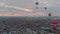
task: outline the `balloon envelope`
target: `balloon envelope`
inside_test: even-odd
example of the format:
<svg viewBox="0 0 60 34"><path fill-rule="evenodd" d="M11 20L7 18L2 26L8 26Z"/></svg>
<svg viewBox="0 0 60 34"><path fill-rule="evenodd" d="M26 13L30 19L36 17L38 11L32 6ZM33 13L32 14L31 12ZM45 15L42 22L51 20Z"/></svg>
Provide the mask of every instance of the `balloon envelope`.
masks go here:
<svg viewBox="0 0 60 34"><path fill-rule="evenodd" d="M38 5L38 2L36 2L36 5Z"/></svg>
<svg viewBox="0 0 60 34"><path fill-rule="evenodd" d="M58 21L54 20L51 22L52 27L56 27L58 25Z"/></svg>
<svg viewBox="0 0 60 34"><path fill-rule="evenodd" d="M49 13L48 15L50 18L51 14L51 13Z"/></svg>
<svg viewBox="0 0 60 34"><path fill-rule="evenodd" d="M46 9L47 9L47 7L43 8Z"/></svg>

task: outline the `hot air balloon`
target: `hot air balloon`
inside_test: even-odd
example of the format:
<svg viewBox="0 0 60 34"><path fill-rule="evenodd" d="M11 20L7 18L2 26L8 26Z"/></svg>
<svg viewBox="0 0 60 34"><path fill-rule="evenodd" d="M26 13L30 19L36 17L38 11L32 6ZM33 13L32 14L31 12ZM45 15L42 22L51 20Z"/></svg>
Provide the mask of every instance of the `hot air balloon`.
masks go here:
<svg viewBox="0 0 60 34"><path fill-rule="evenodd" d="M37 5L40 3L36 2L36 6Z"/></svg>
<svg viewBox="0 0 60 34"><path fill-rule="evenodd" d="M36 6L37 5L40 3L36 2ZM38 6L35 8L38 9Z"/></svg>
<svg viewBox="0 0 60 34"><path fill-rule="evenodd" d="M48 15L50 18L51 14L51 13L49 13Z"/></svg>
<svg viewBox="0 0 60 34"><path fill-rule="evenodd" d="M53 28L55 31L58 24L58 21L57 20L53 20L51 23L52 28Z"/></svg>
<svg viewBox="0 0 60 34"><path fill-rule="evenodd" d="M38 7L35 8L38 9Z"/></svg>
<svg viewBox="0 0 60 34"><path fill-rule="evenodd" d="M47 7L44 7L44 9L47 9Z"/></svg>

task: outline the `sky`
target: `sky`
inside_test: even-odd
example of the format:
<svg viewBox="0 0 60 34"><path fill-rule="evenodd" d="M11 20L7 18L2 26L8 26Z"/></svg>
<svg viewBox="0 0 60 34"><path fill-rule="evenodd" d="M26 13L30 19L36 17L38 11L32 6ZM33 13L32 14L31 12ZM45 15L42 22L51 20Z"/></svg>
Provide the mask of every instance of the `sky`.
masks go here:
<svg viewBox="0 0 60 34"><path fill-rule="evenodd" d="M0 16L47 16L47 14L51 13L53 17L54 16L60 16L60 0L0 0ZM34 3L38 2L40 4L38 6ZM47 7L47 9L44 9L44 7ZM38 7L38 9L35 8ZM36 13L33 13L34 12Z"/></svg>

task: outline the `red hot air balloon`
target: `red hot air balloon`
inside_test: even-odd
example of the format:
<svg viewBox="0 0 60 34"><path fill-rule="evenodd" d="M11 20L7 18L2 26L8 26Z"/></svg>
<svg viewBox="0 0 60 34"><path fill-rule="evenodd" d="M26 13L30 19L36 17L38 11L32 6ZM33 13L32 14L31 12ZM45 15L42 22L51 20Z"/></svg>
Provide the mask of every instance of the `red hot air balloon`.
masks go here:
<svg viewBox="0 0 60 34"><path fill-rule="evenodd" d="M50 18L51 14L51 13L49 13L48 15Z"/></svg>
<svg viewBox="0 0 60 34"><path fill-rule="evenodd" d="M53 28L55 31L58 24L58 21L54 20L51 22L52 29Z"/></svg>
<svg viewBox="0 0 60 34"><path fill-rule="evenodd" d="M51 23L53 27L56 27L58 23L58 21L54 20L55 21L51 21L53 22Z"/></svg>

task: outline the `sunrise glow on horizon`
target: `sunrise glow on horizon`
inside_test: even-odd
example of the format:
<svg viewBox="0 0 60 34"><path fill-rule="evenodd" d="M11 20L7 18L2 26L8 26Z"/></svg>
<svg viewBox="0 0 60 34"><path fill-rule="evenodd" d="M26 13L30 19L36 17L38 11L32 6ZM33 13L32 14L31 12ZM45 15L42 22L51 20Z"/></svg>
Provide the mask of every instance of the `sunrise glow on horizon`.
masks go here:
<svg viewBox="0 0 60 34"><path fill-rule="evenodd" d="M59 13L60 15L60 7L59 9L60 5L60 1L59 3L60 0L55 1L57 0L0 0L0 16L27 16L25 15L30 16L45 16L50 13L52 13L52 16L60 16ZM35 3L38 2L39 4L37 7ZM48 7L47 8L45 11L44 7ZM38 7L38 9L35 8ZM36 14L33 13L34 11L35 13ZM11 14L14 13L13 15Z"/></svg>

